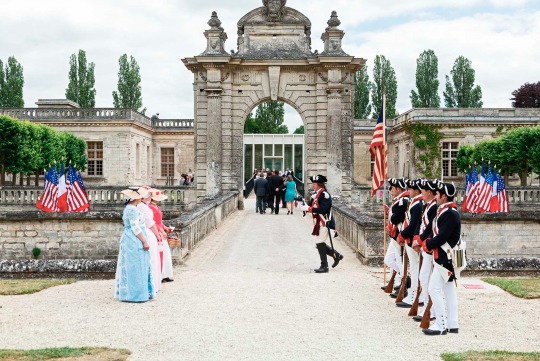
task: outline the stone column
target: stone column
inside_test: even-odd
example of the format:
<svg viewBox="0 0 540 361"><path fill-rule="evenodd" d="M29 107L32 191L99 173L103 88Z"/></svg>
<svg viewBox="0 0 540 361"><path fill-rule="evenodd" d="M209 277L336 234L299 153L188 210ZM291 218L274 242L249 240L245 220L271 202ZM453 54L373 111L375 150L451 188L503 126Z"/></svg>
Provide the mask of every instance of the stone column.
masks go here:
<svg viewBox="0 0 540 361"><path fill-rule="evenodd" d="M331 193L337 196L341 194L342 174L342 128L341 124L342 114L342 95L343 87L340 83L341 73L341 69L330 69L328 72L328 85L327 89L328 97L327 126L327 170L328 186Z"/></svg>

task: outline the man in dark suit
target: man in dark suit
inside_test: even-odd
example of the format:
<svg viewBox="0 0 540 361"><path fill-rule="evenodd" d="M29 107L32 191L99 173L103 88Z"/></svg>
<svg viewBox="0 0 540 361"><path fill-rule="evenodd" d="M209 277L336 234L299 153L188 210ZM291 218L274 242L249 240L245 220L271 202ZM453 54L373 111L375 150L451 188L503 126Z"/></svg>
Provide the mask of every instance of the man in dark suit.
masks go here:
<svg viewBox="0 0 540 361"><path fill-rule="evenodd" d="M256 211L261 214L265 213L265 199L267 195L269 187L269 183L263 176L262 171L254 182L254 189L256 196Z"/></svg>
<svg viewBox="0 0 540 361"><path fill-rule="evenodd" d="M279 214L279 208L281 196L283 185L283 178L279 174L278 170L274 170L273 175L268 178L270 185L269 201L270 207L274 211L276 215Z"/></svg>

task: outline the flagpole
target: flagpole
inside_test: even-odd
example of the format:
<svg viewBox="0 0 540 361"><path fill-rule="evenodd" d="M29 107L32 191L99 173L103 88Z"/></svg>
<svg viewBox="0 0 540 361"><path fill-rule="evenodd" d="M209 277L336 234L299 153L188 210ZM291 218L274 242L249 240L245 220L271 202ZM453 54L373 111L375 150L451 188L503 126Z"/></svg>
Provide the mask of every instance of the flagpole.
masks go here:
<svg viewBox="0 0 540 361"><path fill-rule="evenodd" d="M383 277L384 285L386 285L386 265L384 260L386 257L387 243L386 220L386 211L384 207L386 204L386 196L387 188L386 190L387 166L387 158L386 135L386 126L385 107L386 97L384 92L383 95L383 148L384 152L383 157L384 161L383 172L383 206L384 211L383 212L384 216L383 217L383 245L384 249L383 270Z"/></svg>

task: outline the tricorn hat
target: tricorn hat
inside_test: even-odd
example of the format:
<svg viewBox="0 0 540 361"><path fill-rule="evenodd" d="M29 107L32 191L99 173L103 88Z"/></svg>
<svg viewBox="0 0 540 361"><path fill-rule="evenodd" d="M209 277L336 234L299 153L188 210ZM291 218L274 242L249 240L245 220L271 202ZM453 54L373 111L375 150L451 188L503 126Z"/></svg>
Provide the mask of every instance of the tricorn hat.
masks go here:
<svg viewBox="0 0 540 361"><path fill-rule="evenodd" d="M439 194L448 195L446 196L451 197L455 196L456 192L456 188L454 184L452 183L439 182L437 192L441 193Z"/></svg>
<svg viewBox="0 0 540 361"><path fill-rule="evenodd" d="M391 187L397 187L405 190L406 188L407 190L407 186L404 178L398 178L400 179L393 178L389 178L388 181Z"/></svg>
<svg viewBox="0 0 540 361"><path fill-rule="evenodd" d="M418 181L421 189L426 190L436 191L438 187L438 185L437 180L435 180L431 181L426 179L422 179Z"/></svg>
<svg viewBox="0 0 540 361"><path fill-rule="evenodd" d="M323 184L327 182L327 178L325 176L321 175L317 175L313 176L311 176L310 175L309 180L313 183Z"/></svg>
<svg viewBox="0 0 540 361"><path fill-rule="evenodd" d="M407 180L406 184L409 189L413 189L420 190L420 180L414 180L411 179Z"/></svg>

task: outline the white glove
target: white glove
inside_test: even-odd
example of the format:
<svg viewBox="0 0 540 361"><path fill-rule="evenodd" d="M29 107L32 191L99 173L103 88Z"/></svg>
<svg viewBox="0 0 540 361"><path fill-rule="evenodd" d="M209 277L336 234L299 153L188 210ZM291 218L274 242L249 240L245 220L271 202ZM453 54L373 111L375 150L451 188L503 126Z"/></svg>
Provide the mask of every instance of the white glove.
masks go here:
<svg viewBox="0 0 540 361"><path fill-rule="evenodd" d="M303 211L308 212L309 210L309 206L305 204L302 205L298 207L301 211Z"/></svg>

